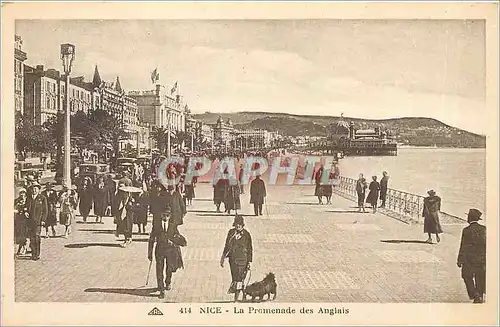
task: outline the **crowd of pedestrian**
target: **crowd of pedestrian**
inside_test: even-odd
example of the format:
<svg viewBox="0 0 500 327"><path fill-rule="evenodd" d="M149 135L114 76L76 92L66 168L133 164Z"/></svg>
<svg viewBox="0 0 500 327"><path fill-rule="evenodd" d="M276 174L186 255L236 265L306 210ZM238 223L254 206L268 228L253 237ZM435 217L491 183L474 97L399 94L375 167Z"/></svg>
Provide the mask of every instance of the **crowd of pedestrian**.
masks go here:
<svg viewBox="0 0 500 327"><path fill-rule="evenodd" d="M378 208L385 208L387 196L389 175L385 170L382 174L383 176L379 183L377 180L377 176L372 176L372 180L368 186L368 184L365 177L361 172L355 186L357 196L358 212L366 212L365 207L365 203L370 204L373 213L376 213L379 199L381 200L381 204ZM367 188L369 191L368 196L366 196L366 192Z"/></svg>
<svg viewBox="0 0 500 327"><path fill-rule="evenodd" d="M73 189L61 187L46 183L44 187L32 176L28 176L15 201L14 237L18 255L25 255L31 248L31 259L40 260L42 238L58 236L56 227L58 223L65 227L63 237L68 237L77 212L81 215L83 222L87 222L92 209L97 223L103 224L103 217L112 216L116 225L116 236L124 235L123 248L132 243L133 225L137 225L139 234L147 235L148 214L152 213L153 219L148 241L148 259L152 262L154 253L158 289L160 298L165 298L165 292L171 289L173 274L184 266L180 248L188 244L177 228L184 224L184 218L195 194L197 178L187 183L185 171L190 155L185 156L184 163L170 163L165 170L168 179L178 181L173 185L166 185L155 175L123 173L118 180L112 175L97 177L94 184L90 178L85 178ZM213 187L213 200L217 212L222 213L220 205L224 204L224 212L230 215L235 212L233 227L228 232L220 261L222 268L227 257L229 261L232 281L228 293L234 293L237 300L253 259L252 237L246 229L243 217L239 213L242 208L242 197L245 193L244 170L241 165L236 177L230 180L227 168ZM483 214L477 209L471 209L467 216L469 224L463 231L456 265L461 268L468 296L475 303L483 303L486 290L486 227L477 223ZM373 176L369 185L361 173L355 187L358 199L358 212L366 212L365 203L369 204L375 214L380 201L380 208L385 208L387 199L389 175L385 170L379 183L377 176ZM439 236L443 231L439 218L441 199L434 190L430 190L423 202L424 233L429 234L426 243L433 244L433 233L438 244L441 240ZM323 196L330 205L335 183L330 182L340 179L339 167L334 163L326 173L323 164L313 174L315 185L314 195L318 197L319 204L323 204ZM250 183L249 193L255 216L263 215L263 206L267 195L265 182L257 175ZM152 163L158 168L165 156ZM328 177L326 184L323 180L325 173Z"/></svg>

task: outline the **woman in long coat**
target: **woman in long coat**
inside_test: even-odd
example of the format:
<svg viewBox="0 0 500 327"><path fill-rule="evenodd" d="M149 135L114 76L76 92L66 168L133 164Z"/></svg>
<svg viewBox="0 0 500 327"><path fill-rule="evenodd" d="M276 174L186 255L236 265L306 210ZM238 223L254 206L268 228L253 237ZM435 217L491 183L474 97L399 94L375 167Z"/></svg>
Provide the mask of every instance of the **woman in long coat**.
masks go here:
<svg viewBox="0 0 500 327"><path fill-rule="evenodd" d="M93 198L94 208L94 213L96 216L96 222L102 224L102 217L106 215L106 211L109 201L109 189L105 184L104 180L101 176L97 181L97 182L94 188L94 194Z"/></svg>
<svg viewBox="0 0 500 327"><path fill-rule="evenodd" d="M25 188L21 188L19 192L19 196L16 198L14 207L15 209L14 232L15 244L18 245L17 254L20 255L24 255L28 246L27 242L28 238L28 224L27 218L28 210L28 203L27 192Z"/></svg>
<svg viewBox="0 0 500 327"><path fill-rule="evenodd" d="M229 230L222 255L220 261L221 267L224 267L225 258L229 259L232 281L228 293L235 293L235 302L238 298L238 296L243 287L243 282L250 267L253 257L253 248L251 235L244 227L244 221L242 216L236 214L233 224L234 228Z"/></svg>
<svg viewBox="0 0 500 327"><path fill-rule="evenodd" d="M356 183L356 191L358 198L358 210L360 213L362 209L365 213L365 209L364 204L367 185L366 180L363 176L363 174L360 174L358 179Z"/></svg>
<svg viewBox="0 0 500 327"><path fill-rule="evenodd" d="M113 179L113 175L109 174L105 182L106 188L108 193L107 197L108 201L105 216L114 216L112 208L113 204L113 199L116 193L117 184L116 183Z"/></svg>
<svg viewBox="0 0 500 327"><path fill-rule="evenodd" d="M87 218L88 217L93 204L93 193L89 178L85 178L83 181L82 185L78 193L79 197L79 211L83 218L83 221L86 222Z"/></svg>
<svg viewBox="0 0 500 327"><path fill-rule="evenodd" d="M366 203L367 203L371 204L373 211L373 213L376 213L377 206L378 200L379 195L380 185L377 181L377 177L376 176L372 176L372 181L369 186L369 193L366 199Z"/></svg>
<svg viewBox="0 0 500 327"><path fill-rule="evenodd" d="M133 210L135 201L131 194L132 193L122 191L121 192L119 188L119 192L117 196L118 202L117 215L116 219L117 225L117 235L123 234L125 238L124 243L120 246L125 247L132 243L132 238L133 216L134 215Z"/></svg>
<svg viewBox="0 0 500 327"><path fill-rule="evenodd" d="M326 185L322 185L322 195L326 197L327 203L327 204L331 204L331 200L333 192L333 186L334 172L330 170L328 182Z"/></svg>
<svg viewBox="0 0 500 327"><path fill-rule="evenodd" d="M314 195L318 197L319 204L322 205L323 203L322 198L324 195L323 191L324 191L323 187L321 184L322 175L324 170L324 166L322 164L321 166L314 176L315 180L315 191Z"/></svg>
<svg viewBox="0 0 500 327"><path fill-rule="evenodd" d="M238 184L234 185L230 185L228 182L226 186L227 188L225 194L226 196L224 200L225 208L228 215L230 215L231 210L235 210L237 215L239 209L240 211L241 209L240 192L240 188Z"/></svg>
<svg viewBox="0 0 500 327"><path fill-rule="evenodd" d="M220 207L221 203L223 202L226 197L226 185L228 182L228 180L221 177L214 186L213 197L214 203L216 206L216 210L217 212L221 212Z"/></svg>
<svg viewBox="0 0 500 327"><path fill-rule="evenodd" d="M177 227L178 226L183 224L183 219L187 212L185 204L181 193L180 192L180 188L181 187L177 186L171 195L170 216L169 221L169 225L173 225L174 231L178 232ZM174 187L169 186L169 191Z"/></svg>
<svg viewBox="0 0 500 327"><path fill-rule="evenodd" d="M145 191L137 195L135 200L134 217L134 223L138 225L138 233L147 235L146 230L147 220L148 216L149 202L149 195L147 191Z"/></svg>
<svg viewBox="0 0 500 327"><path fill-rule="evenodd" d="M428 239L425 241L428 243L432 243L432 239L431 234L436 234L436 240L439 244L440 240L439 234L443 233L442 228L440 224L439 217L439 213L441 205L441 197L437 196L434 190L430 190L427 192L429 196L424 199L424 203L422 216L424 217L424 233L428 233Z"/></svg>
<svg viewBox="0 0 500 327"><path fill-rule="evenodd" d="M185 187L185 196L187 201L187 205L192 205L192 199L195 198L195 189L197 181L197 177L195 176L194 175L191 182L188 186L187 182L184 187Z"/></svg>
<svg viewBox="0 0 500 327"><path fill-rule="evenodd" d="M56 206L58 202L58 197L56 191L53 190L50 182L47 182L45 189L41 194L45 196L47 200L48 212L45 224L45 238L49 237L49 226L52 232L52 236L55 237L56 233L55 227L57 224L57 211Z"/></svg>

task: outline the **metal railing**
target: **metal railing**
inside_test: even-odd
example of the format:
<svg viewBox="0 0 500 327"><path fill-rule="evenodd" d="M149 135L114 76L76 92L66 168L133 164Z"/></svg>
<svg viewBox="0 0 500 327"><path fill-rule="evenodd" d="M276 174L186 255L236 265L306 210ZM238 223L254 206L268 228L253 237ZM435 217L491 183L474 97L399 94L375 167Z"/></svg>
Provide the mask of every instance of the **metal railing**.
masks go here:
<svg viewBox="0 0 500 327"><path fill-rule="evenodd" d="M380 213L387 215L407 223L423 223L423 219L422 215L424 203L424 197L419 195L389 188L388 187L385 208L378 209ZM357 180L347 177L340 177L340 182L338 186L334 188L336 193L352 201L357 201L356 184ZM451 224L462 223L466 220L444 212L440 212L440 219L442 224Z"/></svg>

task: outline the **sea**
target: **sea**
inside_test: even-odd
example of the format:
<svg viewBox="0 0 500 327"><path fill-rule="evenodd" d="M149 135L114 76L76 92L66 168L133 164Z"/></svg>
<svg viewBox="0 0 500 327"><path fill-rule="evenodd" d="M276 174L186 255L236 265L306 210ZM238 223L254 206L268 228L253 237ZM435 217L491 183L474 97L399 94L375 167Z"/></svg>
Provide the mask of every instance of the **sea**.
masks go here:
<svg viewBox="0 0 500 327"><path fill-rule="evenodd" d="M376 175L380 181L383 171L387 171L390 177L389 182L389 188L395 189L424 196L427 196L427 191L433 189L442 200L441 211L464 218L470 208L476 208L483 212L486 218L486 149L430 148L399 148L397 156L357 157L346 157L339 160L339 166L342 176L358 179L358 174L363 173L368 182L371 181L371 177Z"/></svg>
<svg viewBox="0 0 500 327"><path fill-rule="evenodd" d="M397 156L367 156L347 157L340 159L338 165L341 176L357 179L361 172L369 183L373 175L377 176L379 181L382 177L382 172L387 171L390 177L388 187L394 189L427 197L427 191L433 189L442 200L441 211L460 217L465 219L470 208L476 208L483 212L483 219L486 219L486 149L436 148L400 147ZM213 181L216 164L214 163L210 172L199 178L199 181ZM275 185L286 185L286 174L280 174ZM318 162L315 166L319 168L320 156L308 156L309 160ZM264 181L268 184L269 170L263 174ZM298 155L288 153L281 159ZM305 156L299 154L300 162L304 162ZM298 176L303 176L298 168ZM240 161L237 167L244 162ZM310 192L314 192L313 186Z"/></svg>

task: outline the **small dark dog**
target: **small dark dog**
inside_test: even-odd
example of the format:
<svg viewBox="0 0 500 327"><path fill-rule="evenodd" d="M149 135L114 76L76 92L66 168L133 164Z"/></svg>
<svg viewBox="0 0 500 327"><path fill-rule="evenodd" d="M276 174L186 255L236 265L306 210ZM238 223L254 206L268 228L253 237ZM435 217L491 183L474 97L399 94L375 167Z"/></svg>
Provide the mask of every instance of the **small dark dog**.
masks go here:
<svg viewBox="0 0 500 327"><path fill-rule="evenodd" d="M267 300L270 300L271 294L273 294L273 301L276 297L277 293L277 284L275 279L275 275L272 273L268 273L265 278L261 281L253 283L245 288L243 291L243 299L246 300L248 295L252 296L251 297L251 301L253 301L257 298L259 298L259 302L263 300L263 296L267 294Z"/></svg>

